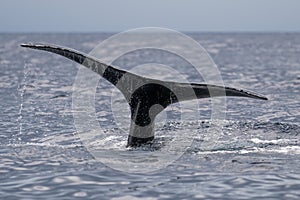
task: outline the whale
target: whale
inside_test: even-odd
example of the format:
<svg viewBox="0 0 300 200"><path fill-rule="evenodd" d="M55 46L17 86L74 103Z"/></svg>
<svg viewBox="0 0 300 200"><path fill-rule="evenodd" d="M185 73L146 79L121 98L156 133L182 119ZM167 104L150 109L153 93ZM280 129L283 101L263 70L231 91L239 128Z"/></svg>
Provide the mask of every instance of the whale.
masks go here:
<svg viewBox="0 0 300 200"><path fill-rule="evenodd" d="M127 147L137 147L149 143L154 139L155 117L168 106L174 103L196 99L219 97L224 96L253 98L260 100L269 100L265 96L253 92L235 88L202 83L191 83L167 81L149 78L132 73L107 64L94 57L79 51L69 48L51 44L35 43L26 43L20 45L23 47L46 51L60 55L82 65L103 77L105 79L117 88L124 96L130 108L131 116L131 120L127 143Z"/></svg>

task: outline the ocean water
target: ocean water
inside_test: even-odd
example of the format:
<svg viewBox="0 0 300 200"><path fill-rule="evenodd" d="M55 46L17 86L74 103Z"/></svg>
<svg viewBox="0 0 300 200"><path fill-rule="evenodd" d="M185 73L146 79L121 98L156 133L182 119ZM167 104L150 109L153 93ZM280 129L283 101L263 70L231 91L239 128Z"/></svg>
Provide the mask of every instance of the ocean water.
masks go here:
<svg viewBox="0 0 300 200"><path fill-rule="evenodd" d="M198 42L206 49L217 65L225 85L255 91L268 97L268 101L240 98L226 98L226 118L221 121L211 121L211 100L203 99L189 103L198 105L200 115L195 119L181 123L178 117L180 114L178 105L172 106L162 115L156 128L158 138L155 149L147 148L130 149L125 148L129 121L127 106L116 107L124 102L111 85L100 78L95 94L95 116L106 135L92 141L95 145L111 147L102 157L112 161L117 151L126 160L140 162L152 152L165 153L166 157L173 152L168 151L171 144L169 138L173 135L193 138L193 141L177 159L156 170L148 172L134 170L130 172L112 167L119 162L109 164L102 162L84 145L74 123L74 115L77 111L72 108L73 86L80 66L58 55L21 48L19 44L29 42L39 42L52 43L73 48L88 53L99 43L112 35L107 33L91 34L70 34L0 34L0 199L187 199L299 199L300 193L300 33L193 33L187 34ZM129 70L138 65L158 61L179 71L190 82L200 82L204 80L197 76L187 62L166 52L148 49L143 51L135 51L116 59L114 63L118 67ZM216 127L219 137L210 142L206 139L209 127ZM150 76L156 72L148 66L139 71ZM156 74L161 79L175 79L167 73ZM155 159L148 164L155 167ZM113 111L125 115L115 116ZM190 110L183 110L187 115Z"/></svg>

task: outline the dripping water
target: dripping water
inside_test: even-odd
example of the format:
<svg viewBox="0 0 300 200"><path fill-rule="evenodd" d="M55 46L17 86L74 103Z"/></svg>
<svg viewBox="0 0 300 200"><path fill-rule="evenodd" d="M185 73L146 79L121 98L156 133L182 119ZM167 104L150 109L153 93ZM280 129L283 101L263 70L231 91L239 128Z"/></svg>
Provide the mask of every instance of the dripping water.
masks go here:
<svg viewBox="0 0 300 200"><path fill-rule="evenodd" d="M27 65L25 64L23 68L23 78L20 84L19 83L18 89L20 96L20 105L18 115L18 125L19 129L18 133L14 139L15 142L23 140L21 138L23 131L23 120L24 98L24 94L26 93L28 77L30 73L30 72Z"/></svg>

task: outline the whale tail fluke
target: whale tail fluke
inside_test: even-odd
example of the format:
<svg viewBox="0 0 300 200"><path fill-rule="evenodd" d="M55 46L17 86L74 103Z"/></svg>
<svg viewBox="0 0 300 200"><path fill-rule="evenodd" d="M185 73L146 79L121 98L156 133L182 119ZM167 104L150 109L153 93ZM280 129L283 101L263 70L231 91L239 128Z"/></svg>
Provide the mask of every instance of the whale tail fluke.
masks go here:
<svg viewBox="0 0 300 200"><path fill-rule="evenodd" d="M23 47L47 51L63 56L88 68L101 76L111 83L121 91L125 97L130 107L131 113L131 123L127 146L138 146L154 139L154 120L158 113L159 113L169 105L177 102L195 99L223 96L232 96L253 98L263 100L267 100L267 98L262 95L247 91L228 87L205 84L191 83L183 83L162 81L148 78L134 74L130 72L113 67L102 62L96 58L81 52L68 48L55 45L45 44L35 44L29 43L20 45ZM132 91L133 85L138 86Z"/></svg>

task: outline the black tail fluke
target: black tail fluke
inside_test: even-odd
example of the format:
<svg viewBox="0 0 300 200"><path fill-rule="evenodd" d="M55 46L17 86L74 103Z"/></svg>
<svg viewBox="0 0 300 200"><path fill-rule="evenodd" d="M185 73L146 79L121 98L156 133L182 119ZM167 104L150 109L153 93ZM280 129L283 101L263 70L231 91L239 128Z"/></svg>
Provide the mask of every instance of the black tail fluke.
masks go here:
<svg viewBox="0 0 300 200"><path fill-rule="evenodd" d="M114 67L106 64L95 58L81 52L72 49L54 45L42 44L35 44L27 43L20 46L29 48L47 51L60 55L76 62L88 68L94 72L100 75L118 88L124 95L131 109L131 123L127 146L138 146L154 139L154 120L158 113L159 113L169 105L177 102L195 99L225 96L232 96L253 98L263 100L267 100L267 98L261 95L251 92L228 87L205 84L189 83L167 82L143 77Z"/></svg>

